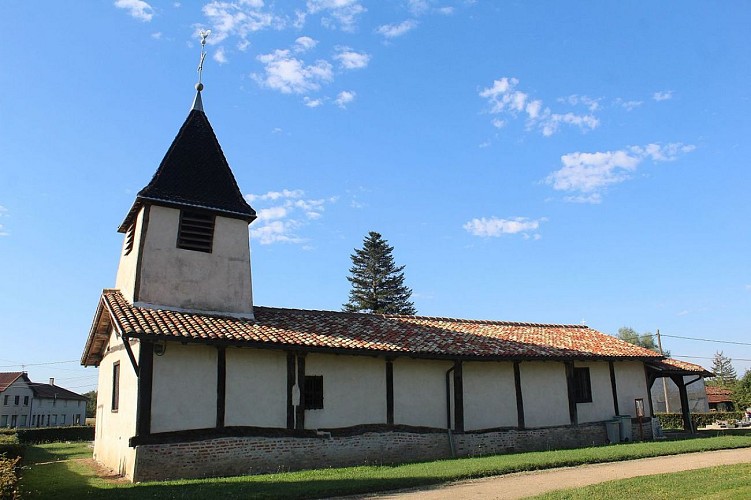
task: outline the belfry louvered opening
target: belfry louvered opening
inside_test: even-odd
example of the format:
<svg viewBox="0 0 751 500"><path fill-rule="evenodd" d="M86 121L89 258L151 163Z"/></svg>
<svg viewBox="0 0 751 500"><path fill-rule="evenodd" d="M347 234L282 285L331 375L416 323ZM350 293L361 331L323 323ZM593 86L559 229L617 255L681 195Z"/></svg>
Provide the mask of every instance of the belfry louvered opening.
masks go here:
<svg viewBox="0 0 751 500"><path fill-rule="evenodd" d="M183 210L181 211L180 224L178 234L177 247L184 249L212 253L212 248L215 219L214 215L198 212L194 212Z"/></svg>
<svg viewBox="0 0 751 500"><path fill-rule="evenodd" d="M126 233L124 251L124 255L129 255L133 248L134 244L135 228L136 224L134 221L129 227Z"/></svg>

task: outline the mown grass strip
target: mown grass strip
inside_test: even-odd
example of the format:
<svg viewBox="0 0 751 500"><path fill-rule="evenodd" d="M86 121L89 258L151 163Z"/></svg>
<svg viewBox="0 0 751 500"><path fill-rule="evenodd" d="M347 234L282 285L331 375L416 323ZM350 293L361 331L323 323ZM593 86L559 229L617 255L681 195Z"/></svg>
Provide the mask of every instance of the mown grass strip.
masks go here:
<svg viewBox="0 0 751 500"><path fill-rule="evenodd" d="M168 498L195 499L212 497L219 498L314 498L356 494L432 485L447 482L524 471L616 461L711 450L751 447L751 436L730 436L672 441L635 443L571 450L562 450L481 457L387 466L364 466L239 477L132 484L111 482L95 477L94 472L82 462L74 460L44 465L35 465L44 462L51 462L50 457L69 459L92 456L87 444L74 443L69 445L51 444L30 447L24 463L26 467L21 480L21 490L28 493L27 498L84 498Z"/></svg>

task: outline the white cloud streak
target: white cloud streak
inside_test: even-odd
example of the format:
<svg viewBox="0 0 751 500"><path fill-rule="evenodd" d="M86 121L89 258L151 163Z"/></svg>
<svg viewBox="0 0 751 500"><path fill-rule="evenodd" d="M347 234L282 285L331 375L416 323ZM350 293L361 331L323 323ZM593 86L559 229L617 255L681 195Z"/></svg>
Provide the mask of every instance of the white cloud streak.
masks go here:
<svg viewBox="0 0 751 500"><path fill-rule="evenodd" d="M351 103L355 98L357 94L353 91L341 91L337 96L334 102L341 108L345 109L347 104Z"/></svg>
<svg viewBox="0 0 751 500"><path fill-rule="evenodd" d="M509 234L512 235L519 234L525 239L540 239L541 235L538 231L540 224L547 221L547 218L533 219L525 217L515 217L508 219L504 219L495 217L473 219L463 225L463 227L466 231L475 236L486 237L498 237Z"/></svg>
<svg viewBox="0 0 751 500"><path fill-rule="evenodd" d="M367 67L370 59L370 55L353 51L348 47L336 47L337 53L334 57L334 60L338 61L341 67L345 69L359 69Z"/></svg>
<svg viewBox="0 0 751 500"><path fill-rule="evenodd" d="M414 20L406 20L400 23L380 25L375 32L381 35L388 39L396 38L404 35L416 27L418 23Z"/></svg>
<svg viewBox="0 0 751 500"><path fill-rule="evenodd" d="M212 35L207 41L211 44L217 44L222 42L230 36L237 36L243 42L252 33L267 29L282 29L286 24L285 19L265 9L264 2L260 0L241 0L237 2L221 1L210 1L201 9L211 25Z"/></svg>
<svg viewBox="0 0 751 500"><path fill-rule="evenodd" d="M504 77L494 81L493 85L480 91L479 96L487 100L490 114L513 118L520 116L526 117L526 130L539 129L544 136L550 136L559 131L561 125L569 125L577 127L584 132L595 129L599 126L599 120L591 113L599 108L599 99L594 99L584 96L573 95L560 101L572 105L584 104L588 109L590 114L562 113L555 113L549 107L545 107L540 99L533 99L526 93L516 89L519 82L516 78ZM493 125L498 127L497 122L498 118L494 116Z"/></svg>
<svg viewBox="0 0 751 500"><path fill-rule="evenodd" d="M658 101L658 102L672 99L673 95L673 91L672 90L668 90L666 91L661 91L655 92L652 97L654 101Z"/></svg>
<svg viewBox="0 0 751 500"><path fill-rule="evenodd" d="M319 42L307 36L303 36L295 39L295 45L294 50L297 52L305 52L315 47Z"/></svg>
<svg viewBox="0 0 751 500"><path fill-rule="evenodd" d="M154 15L154 10L152 6L143 0L116 0L114 4L116 8L123 9L127 11L130 16L144 22L150 22Z"/></svg>
<svg viewBox="0 0 751 500"><path fill-rule="evenodd" d="M306 15L315 14L322 14L321 23L326 28L334 29L338 28L344 31L351 32L356 30L358 18L368 10L361 5L359 0L308 0L306 4L307 8ZM300 15L298 15L298 22L300 22Z"/></svg>
<svg viewBox="0 0 751 500"><path fill-rule="evenodd" d="M296 234L309 223L322 217L326 205L336 202L336 198L312 199L306 198L303 190L285 190L279 191L272 191L261 195L251 194L245 196L248 202L257 205L257 220L250 229L251 237L258 240L262 245L277 243L304 243L308 240Z"/></svg>
<svg viewBox="0 0 751 500"><path fill-rule="evenodd" d="M262 86L284 93L303 93L319 90L322 83L329 83L333 78L332 66L328 61L318 60L314 64L306 65L304 61L294 57L289 50L276 50L272 53L259 55L257 59L264 65L264 75L253 74L252 77Z"/></svg>
<svg viewBox="0 0 751 500"><path fill-rule="evenodd" d="M681 155L693 151L696 146L679 143L673 143L662 145L653 143L645 146L633 146L622 150L588 153L576 152L563 155L561 159L563 167L547 176L544 182L552 186L554 190L572 193L564 199L571 202L588 203L600 203L603 195L608 186L620 183L630 179L640 164L645 160L650 159L655 162L663 162L674 161Z"/></svg>

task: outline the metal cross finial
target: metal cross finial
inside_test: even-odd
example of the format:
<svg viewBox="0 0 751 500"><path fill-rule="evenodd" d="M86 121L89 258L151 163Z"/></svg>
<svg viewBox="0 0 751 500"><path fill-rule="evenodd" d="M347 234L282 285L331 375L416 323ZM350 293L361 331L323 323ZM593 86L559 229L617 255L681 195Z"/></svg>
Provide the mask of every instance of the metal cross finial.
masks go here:
<svg viewBox="0 0 751 500"><path fill-rule="evenodd" d="M202 76L203 65L206 55L205 47L206 43L206 40L211 33L211 30L202 30L198 33L201 38L201 53L199 65L197 70L198 72L198 83L196 84L196 88L199 92L203 89L203 85L201 80Z"/></svg>

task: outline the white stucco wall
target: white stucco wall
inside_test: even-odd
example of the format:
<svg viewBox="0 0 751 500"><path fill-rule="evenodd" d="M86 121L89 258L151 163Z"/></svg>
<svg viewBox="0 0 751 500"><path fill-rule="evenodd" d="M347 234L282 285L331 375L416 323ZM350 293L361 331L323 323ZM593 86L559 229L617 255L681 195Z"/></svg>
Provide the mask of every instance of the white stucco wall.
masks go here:
<svg viewBox="0 0 751 500"><path fill-rule="evenodd" d="M287 397L286 353L251 349L227 348L226 353L226 379L225 426L252 426L286 428Z"/></svg>
<svg viewBox="0 0 751 500"><path fill-rule="evenodd" d="M216 216L212 253L207 253L176 248L180 216L180 210L151 205L142 256L140 285L138 297L141 302L195 310L252 313L252 295L248 225L245 221Z"/></svg>
<svg viewBox="0 0 751 500"><path fill-rule="evenodd" d="M135 451L127 445L129 438L135 435L137 396L137 378L120 338L111 332L108 348L99 366L98 395L96 413L97 420L94 451L94 458L108 467L131 478L135 461ZM120 365L119 407L116 412L112 412L113 365L119 361ZM131 346L137 359L140 347L136 344Z"/></svg>
<svg viewBox="0 0 751 500"><path fill-rule="evenodd" d="M614 408L609 366L608 362L577 362L573 365L578 368L589 368L592 397L592 402L588 403L577 403L577 415L579 423L595 422L600 421L611 420L614 415Z"/></svg>
<svg viewBox="0 0 751 500"><path fill-rule="evenodd" d="M520 371L525 417L525 426L530 428L551 426L570 425L570 418L568 402L568 389L564 362L521 362Z"/></svg>
<svg viewBox="0 0 751 500"><path fill-rule="evenodd" d="M644 364L641 362L624 361L626 362L614 362L616 376L619 408L620 415L627 415L636 416L635 407L635 399L640 398L644 400L644 411L646 416L651 415L646 384L646 377L644 369Z"/></svg>
<svg viewBox="0 0 751 500"><path fill-rule="evenodd" d="M305 364L305 374L310 376L321 375L323 379L324 408L317 410L305 410L305 428L312 429L345 427L363 424L386 423L387 415L386 392L386 363L383 358L379 358L317 354L307 354Z"/></svg>
<svg viewBox="0 0 751 500"><path fill-rule="evenodd" d="M395 424L446 428L446 406L445 377L446 371L453 366L453 362L400 358L393 361L394 381L394 416Z"/></svg>
<svg viewBox="0 0 751 500"><path fill-rule="evenodd" d="M217 391L217 362L218 356L216 347L198 345L184 345L170 342L163 356L154 356L151 417L151 433L191 429L210 428L216 427Z"/></svg>
<svg viewBox="0 0 751 500"><path fill-rule="evenodd" d="M125 247L127 238L127 234L123 235L123 243L121 249L120 260L116 277L116 283L115 287L121 291L126 299L132 302L134 301L134 290L140 245L141 234L143 230L143 224L144 208L142 207L139 211L137 216L132 249L128 255L125 255Z"/></svg>
<svg viewBox="0 0 751 500"><path fill-rule="evenodd" d="M0 393L0 426L7 427L27 427L31 425L31 413L33 406L33 392L24 379L18 379ZM19 400L18 404L14 403L17 396Z"/></svg>
<svg viewBox="0 0 751 500"><path fill-rule="evenodd" d="M513 363L507 362L467 362L463 364L464 416L465 430L476 430L500 427L515 427L518 423Z"/></svg>
<svg viewBox="0 0 751 500"><path fill-rule="evenodd" d="M60 426L85 425L86 402L81 400L71 400L60 398L55 399L49 398L41 399L36 397L33 402L32 417L29 425L40 427L51 426Z"/></svg>

